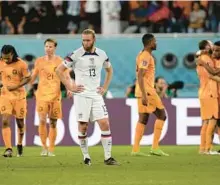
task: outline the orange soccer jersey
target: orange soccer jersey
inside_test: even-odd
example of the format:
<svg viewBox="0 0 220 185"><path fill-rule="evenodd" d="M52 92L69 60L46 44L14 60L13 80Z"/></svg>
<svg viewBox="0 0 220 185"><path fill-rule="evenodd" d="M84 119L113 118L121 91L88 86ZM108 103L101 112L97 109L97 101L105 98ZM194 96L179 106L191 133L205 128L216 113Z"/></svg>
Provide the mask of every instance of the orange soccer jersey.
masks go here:
<svg viewBox="0 0 220 185"><path fill-rule="evenodd" d="M41 57L36 60L34 69L33 73L37 73L39 75L39 79L38 88L36 94L36 96L37 100L48 101L55 101L60 100L61 97L60 80L56 74L55 69L56 71L57 66L61 64L63 60L61 57L57 56L55 56L55 59L50 61L47 60L45 55L44 57Z"/></svg>
<svg viewBox="0 0 220 185"><path fill-rule="evenodd" d="M150 53L146 51L141 51L138 55L136 59L136 76L137 80L136 84L135 95L137 97L142 97L142 93L139 86L138 81L138 73L139 69L146 69L147 71L144 77L144 81L146 92L156 93L155 89L154 89L155 71L155 63L154 59Z"/></svg>
<svg viewBox="0 0 220 185"><path fill-rule="evenodd" d="M19 85L23 78L30 76L30 74L28 70L28 65L23 60L19 59L17 60L19 61L8 64L4 63L6 62L1 61L0 64L0 70L1 78L3 86L1 90L1 96L2 98L13 99L17 100L26 98L26 93L25 88L24 86L14 91L8 91L7 86L14 86Z"/></svg>
<svg viewBox="0 0 220 185"><path fill-rule="evenodd" d="M1 78L3 86L1 89L1 99L0 108L1 114L13 114L17 118L23 119L26 115L27 110L26 103L26 92L24 86L17 89L18 90L10 91L8 90L7 86L16 86L20 84L23 78L31 76L30 75L30 73L29 73L27 64L23 61L23 60L19 59L17 60L19 61L9 64L4 63L6 62L0 61L0 70Z"/></svg>
<svg viewBox="0 0 220 185"><path fill-rule="evenodd" d="M218 118L218 103L217 99L218 97L217 86L217 82L209 78L209 74L204 67L200 66L197 66L197 71L199 78L200 82L200 86L198 95L200 100L201 110L201 116L203 120L210 119L213 117L216 118ZM214 61L207 55L204 54L200 56L201 61L202 60L212 67L214 67Z"/></svg>
<svg viewBox="0 0 220 185"><path fill-rule="evenodd" d="M138 109L139 113L151 113L155 111L157 109L155 108L163 109L164 107L160 98L157 94L155 88L154 89L155 71L155 63L154 59L150 53L146 51L141 51L137 57L136 64L136 74L137 80L136 84L135 95L138 99ZM142 98L142 93L139 86L138 81L138 71L141 69L145 69L146 71L144 78L143 76L144 82L145 90L147 94L146 94L148 102L148 106L144 106L142 103L141 96Z"/></svg>
<svg viewBox="0 0 220 185"><path fill-rule="evenodd" d="M55 119L61 118L62 116L61 103L61 97L60 80L55 72L57 66L61 64L63 60L61 57L57 56L52 60L50 61L47 60L46 56L45 56L38 58L35 63L35 67L33 73L35 73L39 75L39 81L37 90L36 94L37 104L37 110L39 114L40 115L45 117L48 114L50 118Z"/></svg>

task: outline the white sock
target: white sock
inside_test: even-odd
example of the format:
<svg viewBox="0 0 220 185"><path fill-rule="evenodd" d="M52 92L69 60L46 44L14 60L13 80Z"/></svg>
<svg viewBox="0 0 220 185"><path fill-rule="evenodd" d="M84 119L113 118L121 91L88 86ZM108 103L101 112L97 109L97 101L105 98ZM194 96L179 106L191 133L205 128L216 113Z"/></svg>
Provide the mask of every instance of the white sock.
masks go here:
<svg viewBox="0 0 220 185"><path fill-rule="evenodd" d="M111 132L110 130L108 131L101 131L101 141L103 146L104 152L104 154L105 160L109 159L111 157L112 141Z"/></svg>
<svg viewBox="0 0 220 185"><path fill-rule="evenodd" d="M90 157L88 151L88 142L87 133L84 134L80 132L79 131L78 136L80 147L85 161L85 158L89 158L90 160Z"/></svg>

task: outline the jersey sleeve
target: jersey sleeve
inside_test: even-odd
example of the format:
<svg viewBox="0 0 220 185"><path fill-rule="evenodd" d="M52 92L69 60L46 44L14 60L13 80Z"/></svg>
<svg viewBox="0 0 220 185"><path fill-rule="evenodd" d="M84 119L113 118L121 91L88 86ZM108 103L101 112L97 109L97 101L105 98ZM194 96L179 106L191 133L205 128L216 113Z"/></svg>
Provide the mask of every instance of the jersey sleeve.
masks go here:
<svg viewBox="0 0 220 185"><path fill-rule="evenodd" d="M67 68L73 68L76 61L76 57L74 53L70 53L72 54L67 55L64 60L63 63L63 65Z"/></svg>
<svg viewBox="0 0 220 185"><path fill-rule="evenodd" d="M107 68L111 67L111 64L109 58L105 52L104 53L103 55L104 59L103 68Z"/></svg>
<svg viewBox="0 0 220 185"><path fill-rule="evenodd" d="M149 65L151 61L151 58L147 56L140 56L140 58L138 60L139 66L137 66L141 69L148 69Z"/></svg>
<svg viewBox="0 0 220 185"><path fill-rule="evenodd" d="M27 66L26 62L22 62L21 69L22 75L25 79L25 77L29 77L30 75L29 69L28 68L28 64Z"/></svg>

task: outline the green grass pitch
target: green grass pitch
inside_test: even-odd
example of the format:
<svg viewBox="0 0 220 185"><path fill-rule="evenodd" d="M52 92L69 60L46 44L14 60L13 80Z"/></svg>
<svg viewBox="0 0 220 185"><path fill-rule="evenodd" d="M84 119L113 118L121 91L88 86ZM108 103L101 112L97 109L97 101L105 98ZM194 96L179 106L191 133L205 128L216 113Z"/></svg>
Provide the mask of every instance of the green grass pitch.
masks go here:
<svg viewBox="0 0 220 185"><path fill-rule="evenodd" d="M121 166L105 166L103 162L103 151L101 146L96 146L89 149L92 160L92 166L84 166L82 162L82 156L79 147L56 147L56 157L41 157L39 156L41 149L40 147L26 147L24 151L24 157L16 158L18 157L8 158L0 157L0 185L114 185L112 184L121 185L215 185L220 183L220 156L206 156L198 155L198 146L162 146L161 148L171 156L167 157L159 157L155 156L145 157L136 157L130 156L131 146L113 146L113 155L121 164ZM150 147L146 146L142 148L142 152L148 152ZM0 152L3 152L4 148L0 148Z"/></svg>

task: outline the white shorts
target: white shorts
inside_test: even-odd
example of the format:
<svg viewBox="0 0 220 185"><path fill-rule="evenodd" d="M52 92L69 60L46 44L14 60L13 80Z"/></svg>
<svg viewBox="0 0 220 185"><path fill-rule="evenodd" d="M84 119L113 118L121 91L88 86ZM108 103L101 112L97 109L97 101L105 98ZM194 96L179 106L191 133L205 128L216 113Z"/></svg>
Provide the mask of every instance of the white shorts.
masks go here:
<svg viewBox="0 0 220 185"><path fill-rule="evenodd" d="M91 98L80 96L74 95L74 99L75 111L77 121L87 122L91 121L92 122L105 118L108 118L108 112L104 101L102 96L93 98Z"/></svg>

